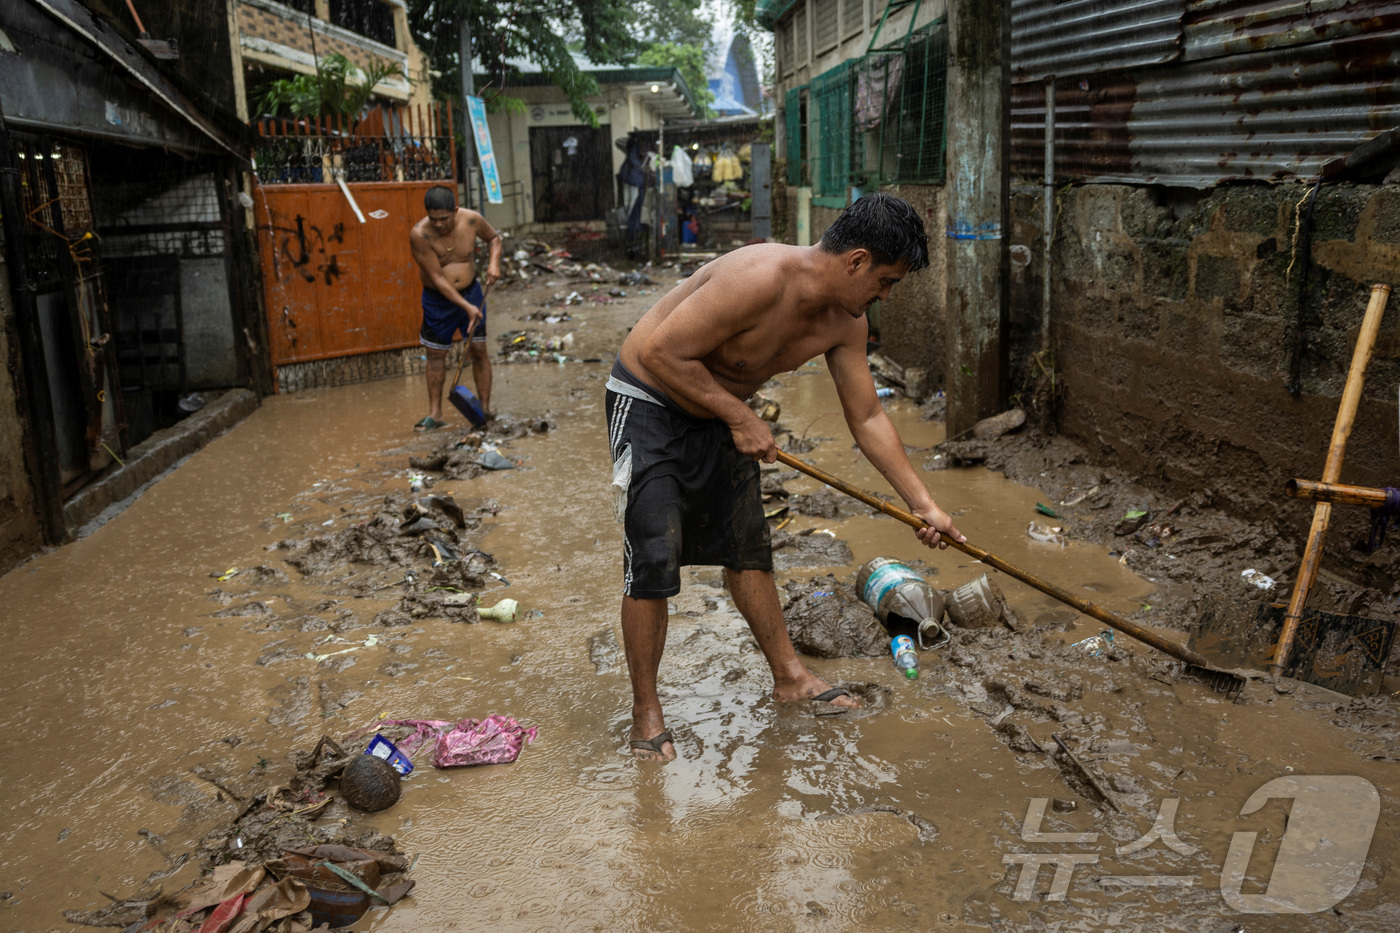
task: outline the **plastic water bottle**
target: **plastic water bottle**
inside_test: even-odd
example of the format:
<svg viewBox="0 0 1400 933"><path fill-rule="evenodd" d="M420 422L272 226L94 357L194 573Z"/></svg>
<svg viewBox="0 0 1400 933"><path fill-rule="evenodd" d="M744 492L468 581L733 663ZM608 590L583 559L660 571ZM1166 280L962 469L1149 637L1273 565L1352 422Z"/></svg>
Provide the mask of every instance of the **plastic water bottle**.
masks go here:
<svg viewBox="0 0 1400 933"><path fill-rule="evenodd" d="M941 621L944 614L944 601L942 596L909 567L898 561L888 558L879 557L865 563L857 572L856 591L892 635L913 632L926 620Z"/></svg>
<svg viewBox="0 0 1400 933"><path fill-rule="evenodd" d="M891 649L895 667L902 672L907 679L912 680L917 679L919 675L919 662L912 639L905 635L901 635L891 639Z"/></svg>

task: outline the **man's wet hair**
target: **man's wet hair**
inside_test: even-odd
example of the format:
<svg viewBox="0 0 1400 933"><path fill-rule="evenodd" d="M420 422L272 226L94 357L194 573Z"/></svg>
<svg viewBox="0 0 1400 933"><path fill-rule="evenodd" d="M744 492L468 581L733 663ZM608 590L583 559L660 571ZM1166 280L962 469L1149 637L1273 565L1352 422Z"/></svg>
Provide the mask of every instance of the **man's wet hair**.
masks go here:
<svg viewBox="0 0 1400 933"><path fill-rule="evenodd" d="M896 264L902 260L908 262L912 273L928 266L928 238L923 221L911 205L899 197L881 192L864 195L844 210L822 236L819 245L824 251L838 255L857 248L867 249L879 265Z"/></svg>
<svg viewBox="0 0 1400 933"><path fill-rule="evenodd" d="M455 193L452 189L442 185L436 185L427 190L424 196L424 205L426 210L430 211L455 210L457 206Z"/></svg>

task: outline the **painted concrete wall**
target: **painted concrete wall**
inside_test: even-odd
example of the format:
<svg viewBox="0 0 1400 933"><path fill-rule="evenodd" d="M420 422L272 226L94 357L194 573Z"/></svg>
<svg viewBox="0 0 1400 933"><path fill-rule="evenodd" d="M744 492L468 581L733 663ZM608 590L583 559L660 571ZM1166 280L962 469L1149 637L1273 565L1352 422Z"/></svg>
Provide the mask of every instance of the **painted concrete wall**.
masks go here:
<svg viewBox="0 0 1400 933"><path fill-rule="evenodd" d="M15 318L8 269L0 256L0 359L3 363L0 367L0 574L40 548L43 540L24 457L25 422L20 412L17 388L21 382Z"/></svg>

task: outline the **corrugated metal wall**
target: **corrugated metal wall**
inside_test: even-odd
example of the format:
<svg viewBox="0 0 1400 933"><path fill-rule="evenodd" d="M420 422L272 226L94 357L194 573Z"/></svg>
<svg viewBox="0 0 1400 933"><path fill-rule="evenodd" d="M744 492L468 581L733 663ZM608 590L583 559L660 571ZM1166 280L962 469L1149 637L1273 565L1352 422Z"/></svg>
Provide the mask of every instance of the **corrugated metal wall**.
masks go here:
<svg viewBox="0 0 1400 933"><path fill-rule="evenodd" d="M1173 60L1180 55L1185 0L1012 0L1012 28L1014 81L1037 81L1052 74L1083 74L1156 64Z"/></svg>
<svg viewBox="0 0 1400 933"><path fill-rule="evenodd" d="M1346 155L1380 132L1400 124L1400 0L1293 0L1139 0L1130 6L1098 0L1013 0L1012 167L1023 181L1039 181L1044 165L1044 76L1056 76L1056 174L1059 181L1145 182L1203 188L1224 180L1313 178L1327 161Z"/></svg>

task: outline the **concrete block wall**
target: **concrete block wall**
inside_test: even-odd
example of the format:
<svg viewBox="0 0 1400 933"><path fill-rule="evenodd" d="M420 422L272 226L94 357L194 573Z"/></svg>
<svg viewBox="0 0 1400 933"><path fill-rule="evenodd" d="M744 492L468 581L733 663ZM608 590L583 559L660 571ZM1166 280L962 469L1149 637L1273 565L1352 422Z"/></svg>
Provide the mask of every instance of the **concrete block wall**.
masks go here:
<svg viewBox="0 0 1400 933"><path fill-rule="evenodd" d="M1061 189L1056 198L1057 229L1052 264L1051 332L1057 375L1064 389L1056 423L1062 431L1108 460L1174 492L1215 489L1230 512L1268 517L1302 539L1312 510L1281 495L1287 478L1320 478L1354 343L1374 282L1400 286L1400 186L1323 185L1313 210L1311 268L1303 314L1299 393L1288 392L1299 319L1298 285L1304 261L1294 248L1310 185L1231 184L1204 195L1147 187L1100 185ZM1400 379L1400 294L1389 305L1347 453L1341 482L1376 487L1400 484L1396 394ZM1017 316L1038 328L1043 258L1040 239L1041 196L1025 194L1013 199L1013 243L1029 246L1033 255L1029 287L1014 289ZM1335 509L1332 541L1345 542L1362 534L1366 516L1358 509Z"/></svg>
<svg viewBox="0 0 1400 933"><path fill-rule="evenodd" d="M922 385L911 385L909 389L922 394L937 390L945 384L946 328L945 304L947 259L945 231L945 199L943 186L908 185L892 187L889 192L907 200L922 217L929 236L929 267L908 276L891 290L890 298L881 304L879 315L881 349L883 353L908 371L918 369L927 374Z"/></svg>

